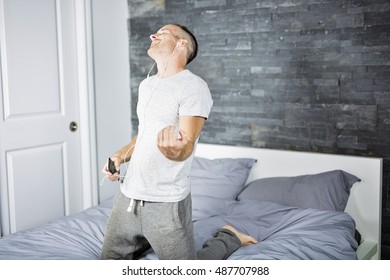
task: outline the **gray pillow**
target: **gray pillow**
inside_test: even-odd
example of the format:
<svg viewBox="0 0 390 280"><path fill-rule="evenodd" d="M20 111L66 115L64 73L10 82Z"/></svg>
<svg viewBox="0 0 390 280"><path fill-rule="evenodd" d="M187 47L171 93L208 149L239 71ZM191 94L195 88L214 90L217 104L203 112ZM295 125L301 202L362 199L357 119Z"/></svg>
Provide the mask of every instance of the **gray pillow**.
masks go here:
<svg viewBox="0 0 390 280"><path fill-rule="evenodd" d="M322 210L327 210L344 211L350 194L350 190L354 183L361 180L353 175L341 170L334 170L332 171L310 175L305 175L293 177L276 177L259 179L252 182L238 195L237 200L250 200L269 201L288 206L293 206L301 208L314 208Z"/></svg>
<svg viewBox="0 0 390 280"><path fill-rule="evenodd" d="M256 160L248 158L224 158L211 160L209 159L198 157L194 157L190 174L191 189L191 193L195 195L205 195L211 197L235 200L238 194L244 187L252 167Z"/></svg>

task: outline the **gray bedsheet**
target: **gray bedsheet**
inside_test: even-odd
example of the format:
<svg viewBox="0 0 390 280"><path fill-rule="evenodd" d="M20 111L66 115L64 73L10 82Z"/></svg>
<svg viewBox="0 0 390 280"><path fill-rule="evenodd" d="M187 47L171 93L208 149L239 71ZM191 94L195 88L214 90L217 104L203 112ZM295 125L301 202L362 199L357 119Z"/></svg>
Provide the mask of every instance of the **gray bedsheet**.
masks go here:
<svg viewBox="0 0 390 280"><path fill-rule="evenodd" d="M193 197L193 214L196 243L197 249L201 248L203 243L213 235L217 229L226 224L232 225L239 230L251 235L259 240L259 244L242 247L230 256L229 259L356 259L356 252L357 244L354 238L354 221L348 214L334 211L323 211L312 209L302 209L284 206L269 202L247 201L229 201L206 197ZM105 224L112 205L112 199L104 201L101 205L86 210L80 213L56 220L43 226L9 235L0 239L0 259L99 259L105 228ZM156 259L156 256L151 249L143 259Z"/></svg>

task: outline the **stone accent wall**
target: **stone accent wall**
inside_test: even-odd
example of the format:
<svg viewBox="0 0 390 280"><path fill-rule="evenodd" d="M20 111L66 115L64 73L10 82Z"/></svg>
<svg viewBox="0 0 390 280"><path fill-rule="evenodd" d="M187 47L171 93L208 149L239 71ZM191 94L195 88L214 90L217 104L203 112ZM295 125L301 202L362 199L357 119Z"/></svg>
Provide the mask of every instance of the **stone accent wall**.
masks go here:
<svg viewBox="0 0 390 280"><path fill-rule="evenodd" d="M339 1L321 0L161 0L128 0L130 18L129 22L132 108L132 123L137 128L136 106L139 82L144 79L153 62L145 55L150 42L148 36L166 23L179 23L188 26L197 36L199 43L199 57L189 65L189 69L204 78L209 85L214 99L214 106L201 137L200 142L260 147L264 148L308 151L380 157L384 158L383 195L382 258L390 259L390 113L390 2L386 0L343 0Z"/></svg>

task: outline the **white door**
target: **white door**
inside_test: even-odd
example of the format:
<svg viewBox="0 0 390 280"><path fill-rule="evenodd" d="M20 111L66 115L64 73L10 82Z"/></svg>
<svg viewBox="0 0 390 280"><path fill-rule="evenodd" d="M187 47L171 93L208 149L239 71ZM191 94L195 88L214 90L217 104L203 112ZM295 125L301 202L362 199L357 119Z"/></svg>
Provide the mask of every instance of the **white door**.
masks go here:
<svg viewBox="0 0 390 280"><path fill-rule="evenodd" d="M81 171L79 111L77 55L74 0L0 0L0 43L1 63L0 72L1 76L0 85L1 94L0 107L0 177L1 231L3 235L26 229L83 209L83 195Z"/></svg>

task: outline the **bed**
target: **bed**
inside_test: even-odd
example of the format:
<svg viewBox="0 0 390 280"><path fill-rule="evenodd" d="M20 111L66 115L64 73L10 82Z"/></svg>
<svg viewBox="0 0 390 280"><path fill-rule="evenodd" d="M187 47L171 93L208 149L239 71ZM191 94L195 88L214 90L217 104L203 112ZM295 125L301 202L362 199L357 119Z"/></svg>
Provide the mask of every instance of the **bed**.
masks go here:
<svg viewBox="0 0 390 280"><path fill-rule="evenodd" d="M218 228L230 224L239 230L256 238L259 242L254 245L242 247L228 257L233 260L254 259L379 259L381 239L381 193L382 159L376 158L337 155L206 144L198 144L191 173L194 230L197 250L201 248L203 243L214 235ZM8 235L0 239L0 259L99 259L105 230L105 226L113 201L112 197L96 206L38 227ZM151 248L141 258L148 260L158 259Z"/></svg>

